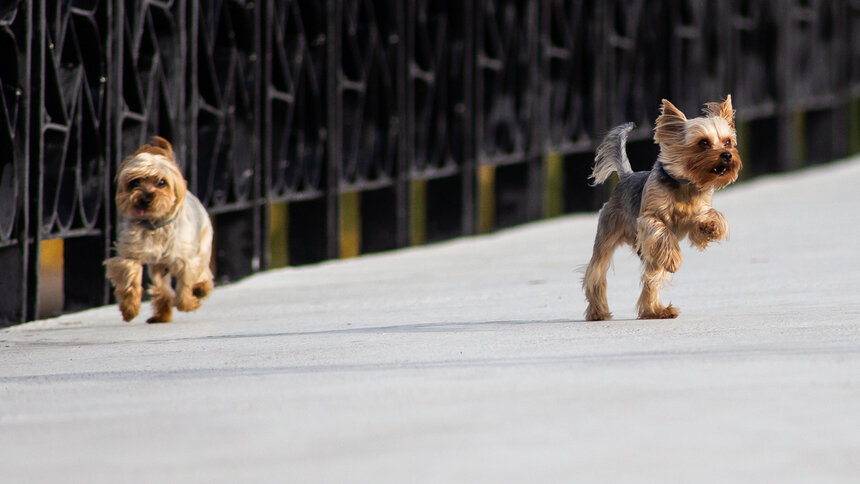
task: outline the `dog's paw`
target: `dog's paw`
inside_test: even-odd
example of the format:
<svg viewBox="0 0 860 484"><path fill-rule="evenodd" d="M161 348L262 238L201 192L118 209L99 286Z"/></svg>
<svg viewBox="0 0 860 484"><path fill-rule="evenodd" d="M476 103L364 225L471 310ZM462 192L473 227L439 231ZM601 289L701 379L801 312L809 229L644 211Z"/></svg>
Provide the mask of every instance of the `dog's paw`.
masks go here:
<svg viewBox="0 0 860 484"><path fill-rule="evenodd" d="M707 221L699 224L698 229L701 235L705 238L710 241L718 240L722 237L721 228L719 224L715 221Z"/></svg>
<svg viewBox="0 0 860 484"><path fill-rule="evenodd" d="M651 310L643 310L639 315L639 319L672 319L677 318L679 314L679 310L675 307L670 304L664 308L658 308Z"/></svg>
<svg viewBox="0 0 860 484"><path fill-rule="evenodd" d="M194 285L192 289L192 293L195 298L200 299L205 299L209 294L213 288L213 284L211 280L208 280Z"/></svg>
<svg viewBox="0 0 860 484"><path fill-rule="evenodd" d="M175 303L176 308L181 311L186 312L195 311L201 307L201 301L197 298L192 296L189 291L188 295L184 297L180 295L176 298Z"/></svg>
<svg viewBox="0 0 860 484"><path fill-rule="evenodd" d="M603 311L599 309L589 306L585 314L586 321L597 321L608 320L612 319L612 314L608 311Z"/></svg>
<svg viewBox="0 0 860 484"><path fill-rule="evenodd" d="M128 322L134 319L138 315L140 310L141 304L140 300L135 298L125 298L119 303L119 308L122 314L124 321Z"/></svg>

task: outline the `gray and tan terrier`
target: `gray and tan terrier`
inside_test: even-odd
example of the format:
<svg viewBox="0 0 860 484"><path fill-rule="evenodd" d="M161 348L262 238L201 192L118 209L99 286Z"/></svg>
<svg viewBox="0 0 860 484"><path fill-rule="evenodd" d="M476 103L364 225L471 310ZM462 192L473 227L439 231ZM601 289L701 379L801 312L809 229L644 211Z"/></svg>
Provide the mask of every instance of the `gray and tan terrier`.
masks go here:
<svg viewBox="0 0 860 484"><path fill-rule="evenodd" d="M611 318L606 295L606 275L614 251L620 244L628 244L634 248L642 261L642 290L637 306L639 319L676 318L679 310L671 305L663 306L658 293L671 274L677 271L682 261L679 243L686 236L693 247L703 251L710 242L721 240L728 235L728 225L724 215L712 208L713 192L735 181L742 164L738 152L731 95L722 102L705 103L702 117L689 119L668 100L662 99L661 113L657 120L653 139L659 146L658 158L650 171L633 172L625 151L628 133L634 128L633 122L611 129L598 148L591 177L594 186L605 182L613 172L618 172L619 180L609 199L601 209L592 257L583 278L583 285L588 303L585 315L587 320L605 320Z"/></svg>
<svg viewBox="0 0 860 484"><path fill-rule="evenodd" d="M152 283L148 289L155 313L148 319L149 323L171 322L173 306L182 311L195 311L213 288L213 275L210 268L212 249L213 229L207 213L200 201L188 190L186 182L175 159L172 147L164 138L156 136L122 161L117 175L116 206L123 219L116 244L117 256L105 260L107 276L114 288L114 293L124 320L128 322L137 316L141 308L143 268L147 267ZM171 276L177 276L176 291L172 287Z"/></svg>

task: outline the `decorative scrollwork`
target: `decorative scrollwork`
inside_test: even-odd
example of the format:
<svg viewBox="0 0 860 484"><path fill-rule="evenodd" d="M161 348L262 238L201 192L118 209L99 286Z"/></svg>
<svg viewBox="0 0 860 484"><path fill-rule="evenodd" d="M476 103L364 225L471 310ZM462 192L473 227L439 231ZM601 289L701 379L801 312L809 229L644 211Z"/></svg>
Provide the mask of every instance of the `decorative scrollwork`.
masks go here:
<svg viewBox="0 0 860 484"><path fill-rule="evenodd" d="M787 56L788 66L788 86L787 99L796 107L818 108L829 105L833 96L837 93L836 87L847 67L846 63L837 61L843 54L837 50L846 48L840 37L841 29L837 28L839 5L831 1L817 0L819 1L788 1L786 23L789 34L785 36L786 48L791 55Z"/></svg>
<svg viewBox="0 0 860 484"><path fill-rule="evenodd" d="M595 111L598 107L594 94L596 74L592 69L581 69L582 65L593 65L600 46L593 26L594 12L590 2L570 2L563 0L549 0L545 5L544 33L541 48L544 65L545 97L545 117L547 129L542 132L543 148L567 153L591 142L591 133L595 132Z"/></svg>
<svg viewBox="0 0 860 484"><path fill-rule="evenodd" d="M633 121L641 128L647 129L654 119L660 96L666 96L669 92L667 51L668 16L664 2L656 4L642 0L614 0L603 3L601 8L605 8L604 40L606 44L606 58L601 62L607 62L604 89L606 94L609 113L608 121L602 129L622 122Z"/></svg>
<svg viewBox="0 0 860 484"><path fill-rule="evenodd" d="M27 20L27 7L16 3L11 3L0 8L0 58L4 59L0 72L0 155L0 227L0 247L15 243L22 205L22 181L20 176L27 161L27 152L26 125L28 121L28 105L29 78L27 70L30 38Z"/></svg>
<svg viewBox="0 0 860 484"><path fill-rule="evenodd" d="M124 14L121 18L122 49L121 53L122 83L120 94L119 113L120 133L118 140L117 161L133 152L152 135L159 135L169 139L174 146L179 164L187 169L188 165L184 125L185 79L184 50L186 43L185 29L182 25L184 2L146 2L139 0L123 0Z"/></svg>
<svg viewBox="0 0 860 484"><path fill-rule="evenodd" d="M779 45L780 21L780 12L774 3L766 0L739 2L734 14L735 18L732 23L733 69L734 98L743 101L739 108L741 112L756 116L769 115L775 112L780 93L780 77L773 74L778 72L780 55Z"/></svg>
<svg viewBox="0 0 860 484"><path fill-rule="evenodd" d="M454 1L447 2L420 0L413 3L408 19L407 34L410 38L408 55L407 82L409 125L409 148L412 154L409 159L413 176L435 176L455 172L465 159L466 132L470 129L466 125L466 64L465 37L468 26L462 2Z"/></svg>
<svg viewBox="0 0 860 484"><path fill-rule="evenodd" d="M326 71L327 53L326 10L323 2L286 0L272 3L265 21L268 26L265 100L267 112L266 132L268 163L268 194L273 199L301 198L321 195L325 190L323 175L326 166L328 129Z"/></svg>
<svg viewBox="0 0 860 484"><path fill-rule="evenodd" d="M344 189L370 184L388 183L393 179L400 145L400 106L398 90L398 50L401 46L397 15L401 8L401 2L392 0L344 0L341 6L339 26L340 58L338 77L338 92L341 110L341 153L340 180Z"/></svg>
<svg viewBox="0 0 860 484"><path fill-rule="evenodd" d="M534 117L537 100L533 77L537 67L535 53L537 26L537 5L533 2L521 2L501 0L489 0L478 4L479 33L477 39L476 78L478 158L480 163L489 164L521 161L526 155L531 142L530 130Z"/></svg>
<svg viewBox="0 0 860 484"><path fill-rule="evenodd" d="M197 195L208 208L223 209L233 205L242 206L253 198L255 175L258 169L257 142L257 97L258 59L256 42L257 36L255 3L238 0L202 0L196 3L197 38L195 38L197 83L194 92L196 143Z"/></svg>
<svg viewBox="0 0 860 484"><path fill-rule="evenodd" d="M71 4L64 2L46 2L44 40L43 86L45 99L40 114L42 118L43 168L42 233L47 234L60 234L73 230L94 231L104 198L106 165L107 90L106 85L109 62L107 5L89 2Z"/></svg>
<svg viewBox="0 0 860 484"><path fill-rule="evenodd" d="M670 70L671 94L673 102L683 109L696 111L704 99L719 99L727 94L726 90L731 62L728 55L730 45L728 39L729 22L714 22L723 12L726 6L715 0L682 0L672 9L670 49Z"/></svg>

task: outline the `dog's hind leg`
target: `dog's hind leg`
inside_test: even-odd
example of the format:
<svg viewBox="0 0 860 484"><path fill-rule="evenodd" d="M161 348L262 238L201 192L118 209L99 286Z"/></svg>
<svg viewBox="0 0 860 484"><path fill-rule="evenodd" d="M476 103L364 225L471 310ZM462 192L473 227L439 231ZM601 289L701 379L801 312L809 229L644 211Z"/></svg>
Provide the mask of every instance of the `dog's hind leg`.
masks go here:
<svg viewBox="0 0 860 484"><path fill-rule="evenodd" d="M194 296L193 290L196 279L190 268L186 266L176 274L177 278L176 296L173 302L178 310L185 312L198 310L201 305L200 299Z"/></svg>
<svg viewBox="0 0 860 484"><path fill-rule="evenodd" d="M170 322L172 319L172 308L175 295L171 285L171 277L166 265L159 264L149 265L148 270L152 283L148 289L149 294L153 296L152 305L155 313L146 321L149 323L155 323Z"/></svg>
<svg viewBox="0 0 860 484"><path fill-rule="evenodd" d="M582 283L588 304L585 314L586 319L590 321L611 319L612 315L609 310L606 292L607 286L606 274L610 265L613 253L622 240L620 233L611 231L610 226L608 211L602 210L599 217L598 229L594 244L593 255L587 267Z"/></svg>

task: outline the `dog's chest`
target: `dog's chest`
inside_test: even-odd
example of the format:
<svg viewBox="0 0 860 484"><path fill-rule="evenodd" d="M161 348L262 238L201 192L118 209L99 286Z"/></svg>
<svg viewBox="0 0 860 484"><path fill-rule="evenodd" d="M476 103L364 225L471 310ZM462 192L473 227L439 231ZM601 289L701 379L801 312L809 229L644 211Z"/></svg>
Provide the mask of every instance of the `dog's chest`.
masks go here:
<svg viewBox="0 0 860 484"><path fill-rule="evenodd" d="M698 204L694 204L692 200L682 201L677 201L673 202L671 214L674 222L677 223L681 221L690 219L698 210Z"/></svg>
<svg viewBox="0 0 860 484"><path fill-rule="evenodd" d="M128 236L123 238L120 249L126 257L134 258L145 264L164 263L170 262L172 258L171 256L175 251L175 238L172 233L172 227L167 227L155 230L150 230L140 227L132 227L125 233Z"/></svg>
<svg viewBox="0 0 860 484"><path fill-rule="evenodd" d="M692 196L690 197L680 197L675 199L671 205L669 213L672 225L676 227L684 225L708 208L708 200L702 196Z"/></svg>

